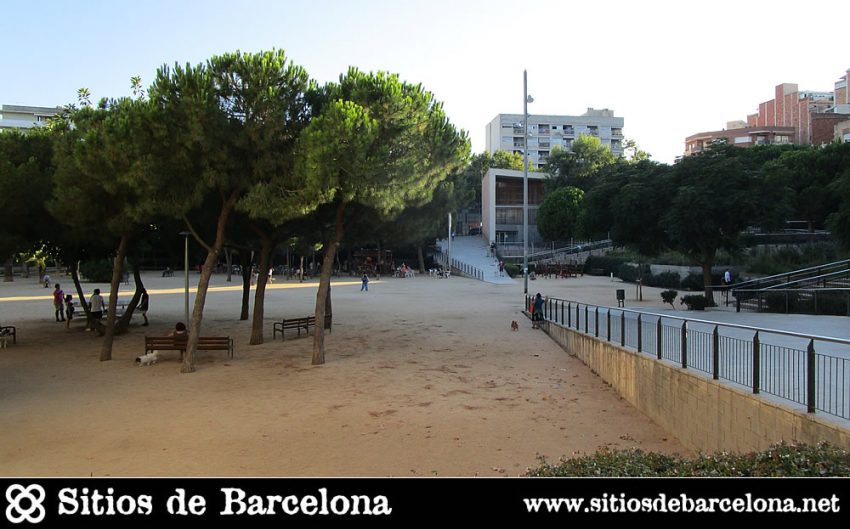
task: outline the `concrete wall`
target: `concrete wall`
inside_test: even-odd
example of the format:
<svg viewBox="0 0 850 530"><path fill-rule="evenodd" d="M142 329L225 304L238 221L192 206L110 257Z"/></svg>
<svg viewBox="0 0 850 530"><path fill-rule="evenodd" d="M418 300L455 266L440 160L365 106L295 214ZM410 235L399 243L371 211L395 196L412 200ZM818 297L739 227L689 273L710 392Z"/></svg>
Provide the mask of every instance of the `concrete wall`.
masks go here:
<svg viewBox="0 0 850 530"><path fill-rule="evenodd" d="M850 430L822 414L808 414L802 406L779 404L730 383L722 383L702 374L611 344L547 321L543 329L568 352L581 360L625 399L692 450L707 452L725 451L744 452L764 449L780 441L794 441L814 444L823 441L845 448L850 448Z"/></svg>

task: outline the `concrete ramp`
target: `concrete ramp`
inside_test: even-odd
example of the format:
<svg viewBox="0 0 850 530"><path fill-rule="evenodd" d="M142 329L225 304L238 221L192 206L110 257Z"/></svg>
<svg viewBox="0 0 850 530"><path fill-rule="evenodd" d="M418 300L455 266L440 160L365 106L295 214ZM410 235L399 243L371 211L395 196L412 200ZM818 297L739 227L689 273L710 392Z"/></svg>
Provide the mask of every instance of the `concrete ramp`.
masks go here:
<svg viewBox="0 0 850 530"><path fill-rule="evenodd" d="M481 236L456 236L451 243L450 259L477 270L481 273L468 276L488 283L499 284L516 284L515 280L509 277L506 272L500 277L497 259L490 254L489 243ZM444 255L449 252L449 242L445 239L436 241L441 249Z"/></svg>

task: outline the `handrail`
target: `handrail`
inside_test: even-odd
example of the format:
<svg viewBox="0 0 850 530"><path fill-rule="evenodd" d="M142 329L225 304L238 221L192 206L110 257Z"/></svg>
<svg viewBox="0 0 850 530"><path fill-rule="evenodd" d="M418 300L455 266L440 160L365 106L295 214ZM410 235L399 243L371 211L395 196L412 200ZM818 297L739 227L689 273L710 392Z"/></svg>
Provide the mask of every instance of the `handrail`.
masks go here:
<svg viewBox="0 0 850 530"><path fill-rule="evenodd" d="M788 282L771 286L764 287L765 290L778 290L775 288L784 288L784 287L802 282L813 281L813 280L817 283L818 280L827 279L837 276L846 275L850 272L850 268L842 270L816 276L812 276L795 280Z"/></svg>
<svg viewBox="0 0 850 530"><path fill-rule="evenodd" d="M698 319L696 318L687 318L664 314L618 307L603 306L553 297L550 297L546 300L556 300L562 302L623 312L624 313L631 313L681 321L727 327L787 336L811 340L830 342L841 344L850 345L850 339L843 339L835 337L829 337L767 328Z"/></svg>
<svg viewBox="0 0 850 530"><path fill-rule="evenodd" d="M850 259L847 259L820 265L792 271L749 280L731 285L730 288L734 290L753 283L757 284L763 282L773 280L779 278L787 278L790 276L808 272L816 270L828 268L839 265L848 266L850 267Z"/></svg>

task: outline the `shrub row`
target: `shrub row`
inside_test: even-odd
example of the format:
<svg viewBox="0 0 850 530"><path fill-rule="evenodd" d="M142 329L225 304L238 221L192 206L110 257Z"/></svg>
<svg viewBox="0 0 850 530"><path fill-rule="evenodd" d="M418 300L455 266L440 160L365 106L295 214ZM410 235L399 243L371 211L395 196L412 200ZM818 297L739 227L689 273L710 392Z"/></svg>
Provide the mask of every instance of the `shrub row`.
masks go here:
<svg viewBox="0 0 850 530"><path fill-rule="evenodd" d="M540 457L538 466L527 470L525 475L536 477L834 477L850 475L850 453L844 450L826 443L815 445L778 443L763 451L740 454L722 452L690 458L646 452L639 449L619 450L601 449L592 455L560 460L557 464L550 464Z"/></svg>

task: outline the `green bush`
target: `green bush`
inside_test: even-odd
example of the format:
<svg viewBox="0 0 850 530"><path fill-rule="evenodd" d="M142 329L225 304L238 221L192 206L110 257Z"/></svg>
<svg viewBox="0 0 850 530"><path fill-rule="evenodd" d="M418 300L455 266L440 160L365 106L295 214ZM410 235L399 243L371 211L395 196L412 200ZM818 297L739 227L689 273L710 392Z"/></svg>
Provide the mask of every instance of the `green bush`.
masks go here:
<svg viewBox="0 0 850 530"><path fill-rule="evenodd" d="M666 290L661 292L662 301L667 304L669 304L675 309L674 303L677 296L678 292L674 290Z"/></svg>
<svg viewBox="0 0 850 530"><path fill-rule="evenodd" d="M681 284L681 278L679 274L671 271L667 271L654 276L650 276L647 284L654 287L658 287L678 289Z"/></svg>
<svg viewBox="0 0 850 530"><path fill-rule="evenodd" d="M684 290L691 291L703 291L705 287L704 286L704 280L702 274L691 273L683 279L681 279L680 288Z"/></svg>
<svg viewBox="0 0 850 530"><path fill-rule="evenodd" d="M636 265L623 263L619 266L617 271L614 275L626 282L635 283L638 277L638 268Z"/></svg>
<svg viewBox="0 0 850 530"><path fill-rule="evenodd" d="M79 271L82 277L89 282L100 283L107 283L111 282L113 264L112 260L106 259L90 261L80 263Z"/></svg>
<svg viewBox="0 0 850 530"><path fill-rule="evenodd" d="M505 270L510 277L512 278L516 277L521 276L521 265L517 264L505 264Z"/></svg>
<svg viewBox="0 0 850 530"><path fill-rule="evenodd" d="M682 297L682 303L686 305L688 310L704 310L708 305L708 299L703 295L686 295Z"/></svg>
<svg viewBox="0 0 850 530"><path fill-rule="evenodd" d="M538 466L527 470L525 475L535 477L844 477L850 475L850 452L823 442L817 445L778 443L763 451L740 454L722 452L690 458L647 452L637 449L618 450L602 449L589 456L581 456L569 459L561 458L557 464L551 464L538 457Z"/></svg>
<svg viewBox="0 0 850 530"><path fill-rule="evenodd" d="M629 257L605 256L599 256L591 255L585 260L584 271L589 272L593 270L601 270L603 276L608 276L612 273L617 275L621 265L630 261L632 261Z"/></svg>

